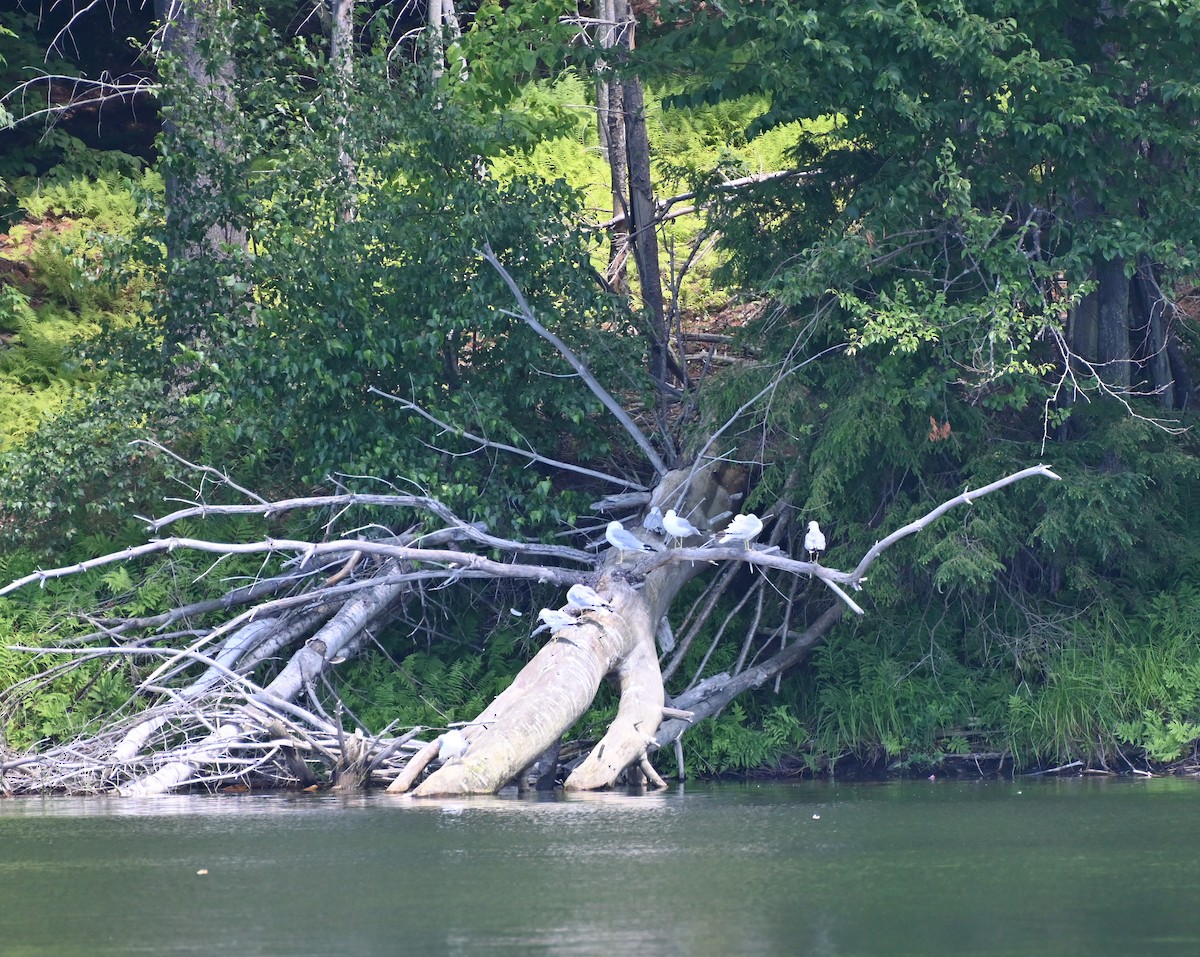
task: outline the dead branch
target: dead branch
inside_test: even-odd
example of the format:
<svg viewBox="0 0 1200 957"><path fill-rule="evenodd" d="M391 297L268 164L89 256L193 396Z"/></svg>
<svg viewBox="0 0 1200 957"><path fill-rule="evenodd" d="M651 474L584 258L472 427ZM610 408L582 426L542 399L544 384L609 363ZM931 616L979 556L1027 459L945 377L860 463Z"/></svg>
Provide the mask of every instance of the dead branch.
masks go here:
<svg viewBox="0 0 1200 957"><path fill-rule="evenodd" d="M519 312L517 317L523 319L531 328L555 347L589 388L632 437L660 478L666 475L668 470L658 453L625 410L597 380L587 367L559 337L547 329L538 321L519 286L496 256L489 245L485 244L480 254L497 272L513 294L518 304Z"/></svg>
<svg viewBox="0 0 1200 957"><path fill-rule="evenodd" d="M403 408L413 412L447 432L454 433L479 444L481 448L490 448L511 453L541 464L597 479L607 483L616 484L643 493L647 491L644 485L572 463L544 456L535 452L485 438L455 427L445 422L413 403L396 395L380 390L372 386L367 391L398 403Z"/></svg>

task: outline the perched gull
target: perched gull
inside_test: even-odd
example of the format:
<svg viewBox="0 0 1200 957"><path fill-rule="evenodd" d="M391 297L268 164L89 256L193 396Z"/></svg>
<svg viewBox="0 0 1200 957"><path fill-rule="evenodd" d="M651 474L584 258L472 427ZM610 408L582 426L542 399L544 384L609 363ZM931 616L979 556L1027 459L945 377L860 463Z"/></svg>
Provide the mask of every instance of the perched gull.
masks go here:
<svg viewBox="0 0 1200 957"><path fill-rule="evenodd" d="M749 542L757 536L763 530L763 521L752 513L736 515L717 538L718 544L724 545L733 542L739 542L748 549Z"/></svg>
<svg viewBox="0 0 1200 957"><path fill-rule="evenodd" d="M457 729L451 729L440 736L439 743L438 760L443 763L451 759L460 757L467 751L469 744L462 732Z"/></svg>
<svg viewBox="0 0 1200 957"><path fill-rule="evenodd" d="M584 609L612 608L612 603L589 586L581 584L574 584L569 588L567 596L568 600L568 607Z"/></svg>
<svg viewBox="0 0 1200 957"><path fill-rule="evenodd" d="M678 516L674 509L669 509L662 518L665 530L669 536L682 542L683 539L699 535L702 533L685 518Z"/></svg>
<svg viewBox="0 0 1200 957"><path fill-rule="evenodd" d="M531 634L536 635L541 632L547 630L554 632L564 628L584 624L580 619L566 611L544 608L539 612L537 618L543 623Z"/></svg>
<svg viewBox="0 0 1200 957"><path fill-rule="evenodd" d="M623 561L624 552L646 552L651 550L647 544L641 541L632 533L625 529L621 522L614 520L607 524L605 536L607 542L619 551L619 562Z"/></svg>
<svg viewBox="0 0 1200 957"><path fill-rule="evenodd" d="M813 520L808 523L807 530L804 541L804 548L809 554L810 561L817 562L820 553L826 550L827 545L825 536L822 532L817 521Z"/></svg>
<svg viewBox="0 0 1200 957"><path fill-rule="evenodd" d="M661 535L665 532L662 513L658 506L653 506L643 519L642 524L644 528L653 533Z"/></svg>

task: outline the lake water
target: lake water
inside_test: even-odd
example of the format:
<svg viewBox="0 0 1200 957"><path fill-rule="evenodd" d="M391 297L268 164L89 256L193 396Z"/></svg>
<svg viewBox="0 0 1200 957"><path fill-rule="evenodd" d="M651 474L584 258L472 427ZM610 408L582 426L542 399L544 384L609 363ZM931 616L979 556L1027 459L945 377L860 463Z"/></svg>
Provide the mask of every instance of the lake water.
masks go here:
<svg viewBox="0 0 1200 957"><path fill-rule="evenodd" d="M4 957L100 957L104 955L543 955L836 955L840 957L1200 955L1200 781L1177 779L1120 781L1038 779L1010 782L687 784L659 794L417 801L382 794L181 796L155 799L61 798L0 800L0 954Z"/></svg>

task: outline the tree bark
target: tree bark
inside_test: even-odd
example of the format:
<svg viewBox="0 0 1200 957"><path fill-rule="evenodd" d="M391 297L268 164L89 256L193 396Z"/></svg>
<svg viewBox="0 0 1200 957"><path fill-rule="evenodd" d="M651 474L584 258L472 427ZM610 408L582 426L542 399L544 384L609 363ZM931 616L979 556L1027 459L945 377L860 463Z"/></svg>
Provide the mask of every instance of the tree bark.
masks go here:
<svg viewBox="0 0 1200 957"><path fill-rule="evenodd" d="M609 167L612 197L612 224L609 228L609 265L606 279L618 293L628 293L626 263L629 245L628 224L628 175L622 85L613 75L611 62L602 58L597 61L597 117L600 145ZM628 6L626 0L601 0L596 9L601 23L598 39L601 47L612 52L611 56L619 60L624 42L624 34L628 19Z"/></svg>
<svg viewBox="0 0 1200 957"><path fill-rule="evenodd" d="M1098 356L1102 378L1110 388L1127 391L1131 383L1131 356L1129 332L1129 281L1125 271L1125 260L1119 256L1109 259L1096 256L1095 267L1098 283Z"/></svg>
<svg viewBox="0 0 1200 957"><path fill-rule="evenodd" d="M662 395L667 381L667 334L657 236L658 212L653 193L643 86L638 76L627 76L619 81L611 75L611 66L624 67L635 44L635 21L628 0L600 0L597 10L601 21L599 43L610 55L598 62L598 117L601 129L601 142L609 161L614 202L614 220L622 216L623 223L614 222L610 258L610 280L618 279L623 267L623 249L617 248L618 225L623 225L624 240L635 258L643 306L649 319L649 371Z"/></svg>
<svg viewBox="0 0 1200 957"><path fill-rule="evenodd" d="M1148 372L1151 386L1157 394L1159 406L1165 410L1176 408L1175 385L1168 348L1168 339L1171 334L1167 320L1167 314L1170 304L1162 294L1149 257L1143 255L1138 257L1138 264L1134 279L1135 298L1143 335L1142 360Z"/></svg>
<svg viewBox="0 0 1200 957"><path fill-rule="evenodd" d="M348 222L356 218L356 205L354 194L357 187L356 165L347 148L346 137L349 108L349 95L353 80L354 20L355 0L331 0L333 8L331 20L331 43L330 62L333 70L336 95L338 164L343 176L346 195L342 207L342 219Z"/></svg>
<svg viewBox="0 0 1200 957"><path fill-rule="evenodd" d="M667 378L667 335L658 249L656 207L653 195L650 164L650 150L646 125L643 89L639 78L634 77L623 81L622 87L629 183L629 233L638 269L639 285L650 324L649 372L661 391L665 389Z"/></svg>

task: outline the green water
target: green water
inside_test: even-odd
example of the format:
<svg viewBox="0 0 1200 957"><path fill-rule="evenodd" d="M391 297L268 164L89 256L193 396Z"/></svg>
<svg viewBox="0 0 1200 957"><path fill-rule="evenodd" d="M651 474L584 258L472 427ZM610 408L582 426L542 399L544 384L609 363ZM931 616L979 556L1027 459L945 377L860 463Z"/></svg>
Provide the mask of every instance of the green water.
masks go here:
<svg viewBox="0 0 1200 957"><path fill-rule="evenodd" d="M1200 955L1199 781L1159 779L1146 781L903 782L873 785L803 784L689 785L660 794L418 802L376 794L343 800L329 795L177 797L143 801L110 798L0 800L0 954L4 957L149 954L338 955L646 954L651 955L956 955Z"/></svg>

